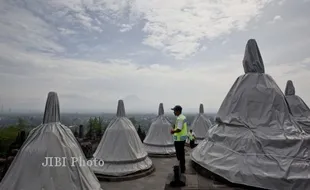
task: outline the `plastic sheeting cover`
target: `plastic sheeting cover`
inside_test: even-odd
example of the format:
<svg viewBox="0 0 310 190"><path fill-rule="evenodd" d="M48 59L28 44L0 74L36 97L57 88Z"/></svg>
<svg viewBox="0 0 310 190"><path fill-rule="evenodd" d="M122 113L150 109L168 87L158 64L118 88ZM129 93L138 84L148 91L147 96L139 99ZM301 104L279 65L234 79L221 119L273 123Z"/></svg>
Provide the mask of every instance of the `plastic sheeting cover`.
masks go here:
<svg viewBox="0 0 310 190"><path fill-rule="evenodd" d="M43 120L43 124L54 122L59 122L60 120L59 99L58 101L58 98L57 93L53 92L50 92L47 99L45 109Z"/></svg>
<svg viewBox="0 0 310 190"><path fill-rule="evenodd" d="M203 140L203 139L207 137L209 128L213 125L212 124L210 120L204 115L204 111L203 104L200 104L199 111L199 113L195 118L192 123L191 128L195 134L196 136L196 143L198 143Z"/></svg>
<svg viewBox="0 0 310 190"><path fill-rule="evenodd" d="M285 90L285 94L286 96L295 95L295 88L292 81L290 80L288 80L286 86Z"/></svg>
<svg viewBox="0 0 310 190"><path fill-rule="evenodd" d="M144 145L147 152L153 154L174 154L175 152L174 142L173 137L170 132L172 128L172 123L165 117L164 112L163 104L161 103L160 102L159 108L158 115L156 119L151 124L145 139L144 140Z"/></svg>
<svg viewBox="0 0 310 190"><path fill-rule="evenodd" d="M116 118L113 119L108 126L93 156L95 160L103 160L105 164L101 167L92 167L93 171L98 174L114 176L121 176L131 174L139 171L148 169L152 167L152 162L147 155L147 153L145 150L136 130L131 121L126 117L124 104L122 100L119 100L118 105Z"/></svg>
<svg viewBox="0 0 310 190"><path fill-rule="evenodd" d="M94 174L87 165L80 165L77 163L73 164L71 158L75 157L82 161L87 161L79 145L70 129L63 125L59 121L59 106L57 94L53 92L49 92L47 100L44 117L44 123L33 129L24 143L11 165L0 185L0 190L84 190L101 190L99 182ZM67 157L63 167L47 166L45 167L41 164L46 162L45 157ZM54 160L52 164L56 164Z"/></svg>
<svg viewBox="0 0 310 190"><path fill-rule="evenodd" d="M309 108L303 100L297 95L295 95L295 88L292 81L290 79L287 83L285 90L286 99L288 103L290 110L292 114L298 122L307 133L310 133L310 110Z"/></svg>
<svg viewBox="0 0 310 190"><path fill-rule="evenodd" d="M261 56L259 49L255 40L254 39L250 39L247 44L243 61L243 66L245 74L246 73L265 73L265 71L262 57Z"/></svg>
<svg viewBox="0 0 310 190"><path fill-rule="evenodd" d="M260 72L254 73L247 73L241 76L236 80L223 102L217 114L217 124L212 127L209 131L208 137L204 140L196 147L191 155L192 160L208 170L234 183L268 189L277 190L310 189L309 170L309 154L310 138L294 120L289 111L284 95L271 76ZM258 46L251 40L246 47L252 49ZM253 58L252 61L256 60L259 58Z"/></svg>
<svg viewBox="0 0 310 190"><path fill-rule="evenodd" d="M295 95L295 89L292 81L289 80L287 83L285 91L286 99L289 105L292 115L295 117L307 119L310 119L310 110L309 108L303 100L297 95Z"/></svg>

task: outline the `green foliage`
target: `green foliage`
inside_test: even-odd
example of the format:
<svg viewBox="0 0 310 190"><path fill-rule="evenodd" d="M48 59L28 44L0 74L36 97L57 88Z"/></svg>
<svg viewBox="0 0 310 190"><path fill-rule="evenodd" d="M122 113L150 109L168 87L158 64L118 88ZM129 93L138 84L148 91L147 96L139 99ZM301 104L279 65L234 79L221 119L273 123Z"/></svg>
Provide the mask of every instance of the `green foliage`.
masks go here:
<svg viewBox="0 0 310 190"><path fill-rule="evenodd" d="M104 133L105 129L103 119L100 117L93 117L95 118L90 118L88 122L89 132L88 131L87 135L90 139L92 136L92 134L95 134L96 136L100 136Z"/></svg>
<svg viewBox="0 0 310 190"><path fill-rule="evenodd" d="M15 142L16 138L21 131L23 130L27 130L29 126L28 125L23 119L19 118L18 121L19 122L15 125L12 125L6 128L0 128L0 157L4 155L5 155L8 150L10 145L14 142Z"/></svg>

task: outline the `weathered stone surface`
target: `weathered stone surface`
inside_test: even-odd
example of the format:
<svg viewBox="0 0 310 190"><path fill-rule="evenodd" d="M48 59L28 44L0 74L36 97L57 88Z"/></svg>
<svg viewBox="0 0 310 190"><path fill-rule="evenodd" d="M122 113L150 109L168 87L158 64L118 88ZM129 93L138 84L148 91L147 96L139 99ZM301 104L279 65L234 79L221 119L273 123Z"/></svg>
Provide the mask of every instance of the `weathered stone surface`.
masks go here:
<svg viewBox="0 0 310 190"><path fill-rule="evenodd" d="M175 157L171 158L152 158L153 163L156 169L156 171L150 175L146 177L135 180L130 181L118 182L101 182L102 189L117 190L150 190L148 189L157 190L237 190L236 188L228 187L224 185L221 186L217 184L213 180L200 176L192 169L189 154L190 156L191 149L187 148L186 157L186 170L185 174L186 180L186 186L181 188L173 188L168 185L168 180L167 176L172 175L173 171L173 167L177 161Z"/></svg>
<svg viewBox="0 0 310 190"><path fill-rule="evenodd" d="M197 188L198 186L198 178L196 174L191 174L193 175L189 174L186 174L186 181L187 187L186 185L187 190L189 188Z"/></svg>

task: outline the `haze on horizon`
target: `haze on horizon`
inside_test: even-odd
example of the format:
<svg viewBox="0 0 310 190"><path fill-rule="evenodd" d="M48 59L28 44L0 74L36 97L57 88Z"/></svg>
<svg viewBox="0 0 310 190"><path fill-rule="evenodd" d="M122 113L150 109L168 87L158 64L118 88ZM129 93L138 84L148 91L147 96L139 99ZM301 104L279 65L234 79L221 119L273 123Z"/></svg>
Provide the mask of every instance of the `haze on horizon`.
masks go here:
<svg viewBox="0 0 310 190"><path fill-rule="evenodd" d="M34 0L30 1L22 0L18 1L2 0L0 4L0 106L3 111L43 111L48 91L56 91L59 96L61 110L67 112L115 112L118 100L123 98L127 112L148 112L157 113L158 103L164 103L165 112L169 113L172 106L180 104L189 112L198 112L199 104L203 102L206 112L216 112L236 78L243 74L242 62L245 45L248 39L253 38L257 40L265 65L266 73L271 75L283 91L287 80L293 80L297 93L306 103L310 104L310 91L307 78L310 74L310 24L310 0L297 0L293 1L283 0L226 0L222 1L204 0L190 1L186 0L154 1L130 0L101 0L95 1L65 0L61 1L55 0L46 1Z"/></svg>

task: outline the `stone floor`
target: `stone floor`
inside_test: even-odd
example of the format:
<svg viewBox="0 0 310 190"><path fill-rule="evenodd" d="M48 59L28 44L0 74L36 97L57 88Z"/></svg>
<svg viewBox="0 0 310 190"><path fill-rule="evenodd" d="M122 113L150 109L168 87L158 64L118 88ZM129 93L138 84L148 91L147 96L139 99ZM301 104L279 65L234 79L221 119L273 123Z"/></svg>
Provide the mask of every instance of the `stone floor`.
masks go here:
<svg viewBox="0 0 310 190"><path fill-rule="evenodd" d="M186 180L187 186L180 188L172 188L168 186L168 178L167 180L168 175L172 173L173 167L177 162L176 157L170 158L152 158L153 164L155 165L156 171L150 175L136 180L120 182L101 182L101 187L102 185L103 190L238 190L235 188L229 187L198 175L192 168L190 164L190 151L191 150L187 149L186 158L187 163L186 170Z"/></svg>

